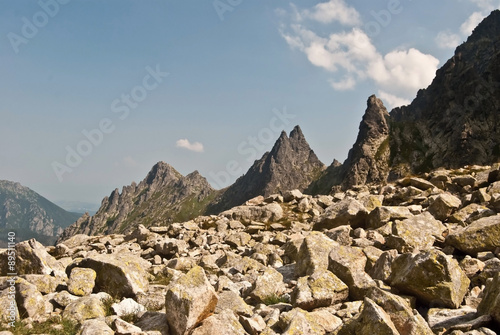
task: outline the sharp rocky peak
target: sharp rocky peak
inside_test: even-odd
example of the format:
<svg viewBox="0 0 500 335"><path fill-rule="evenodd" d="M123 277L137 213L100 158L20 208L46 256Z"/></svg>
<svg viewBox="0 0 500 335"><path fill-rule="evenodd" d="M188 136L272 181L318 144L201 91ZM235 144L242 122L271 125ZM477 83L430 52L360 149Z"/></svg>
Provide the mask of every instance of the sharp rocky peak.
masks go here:
<svg viewBox="0 0 500 335"><path fill-rule="evenodd" d="M324 170L325 166L318 158L307 142L299 126L296 126L289 135L283 130L271 151L264 154L261 159L257 160L244 176L241 177L223 193L218 201L211 209L211 213L216 213L234 206L239 205L252 198L259 195L267 196L273 194L282 192L293 189L298 189L303 190Z"/></svg>
<svg viewBox="0 0 500 335"><path fill-rule="evenodd" d="M156 164L152 168L145 179L145 184L151 185L157 183L164 184L169 182L173 180L178 180L182 175L177 171L172 166L167 163L161 161Z"/></svg>

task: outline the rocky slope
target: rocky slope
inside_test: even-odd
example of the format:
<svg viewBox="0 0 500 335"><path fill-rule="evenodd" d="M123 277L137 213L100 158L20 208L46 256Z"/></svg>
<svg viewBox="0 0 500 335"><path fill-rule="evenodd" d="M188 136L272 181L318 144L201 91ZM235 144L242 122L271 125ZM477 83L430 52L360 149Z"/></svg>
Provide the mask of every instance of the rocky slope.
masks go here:
<svg viewBox="0 0 500 335"><path fill-rule="evenodd" d="M391 130L390 139L392 172L399 175L408 171L416 172L428 170L439 167L457 167L467 164L490 164L500 159L500 120L499 116L500 106L500 10L491 13L474 31L467 41L456 49L455 54L437 73L433 83L425 90L421 90L411 105L393 110L391 114Z"/></svg>
<svg viewBox="0 0 500 335"><path fill-rule="evenodd" d="M205 212L207 205L213 200L217 193L201 175L196 171L184 177L167 163L159 162L152 169L143 181L138 184L134 183L123 188L121 194L117 188L108 197L104 198L100 208L94 216L84 215L73 224L65 229L60 239L64 239L79 233L92 235L124 232L132 230L140 223L147 226L154 225L164 225L169 223L187 220L195 217Z"/></svg>
<svg viewBox="0 0 500 335"><path fill-rule="evenodd" d="M427 172L440 167L454 168L469 164L492 164L500 159L500 75L500 11L496 10L480 23L466 42L457 48L453 57L436 73L436 77L428 88L419 91L417 96L410 105L394 109L388 114L381 101L374 96L369 98L367 110L361 122L357 139L346 160L340 167L336 161L327 169L319 180L312 183L308 189L309 192L327 194L339 189L345 190L353 186L396 179L408 174Z"/></svg>
<svg viewBox="0 0 500 335"><path fill-rule="evenodd" d="M267 196L271 194L282 192L293 189L305 190L310 183L317 178L325 168L324 164L318 159L316 155L307 142L299 126L297 126L291 131L289 136L283 131L270 152L266 152L261 159L256 161L244 176L240 177L236 182L224 191L219 199L209 209L210 213L216 214L231 207L243 204L247 200L260 195Z"/></svg>
<svg viewBox="0 0 500 335"><path fill-rule="evenodd" d="M267 197L259 196L240 206L221 213L163 227L137 227L132 233L103 236L76 235L53 247L45 247L34 240L18 243L15 248L18 280L0 276L0 304L10 306L10 287L14 287L16 306L12 311L12 318L17 320L16 333L29 329L30 334L62 333L87 335L94 334L204 335L219 334L314 334L398 335L415 334L492 335L500 332L500 165L467 167L451 170L435 170L428 174L405 178L386 185L361 187L332 195L310 196L295 190ZM5 250L0 252L0 267L5 274L7 259ZM9 335L7 310L3 315L6 332L1 335Z"/></svg>
<svg viewBox="0 0 500 335"><path fill-rule="evenodd" d="M467 41L456 49L455 54L437 73L433 83L425 90L420 91L416 99L409 106L396 109L391 112L391 163L393 172L397 174L408 171L423 171L442 166L447 167L457 167L466 164L489 164L500 159L500 120L499 116L500 106L500 11L495 11L477 27Z"/></svg>
<svg viewBox="0 0 500 335"><path fill-rule="evenodd" d="M36 238L46 244L51 244L55 242L58 236L63 230L77 219L80 215L75 213L67 212L32 190L17 183L9 181L0 180L0 232L5 237L10 230L16 232L17 240L24 240L32 238ZM0 248L5 240L0 241Z"/></svg>

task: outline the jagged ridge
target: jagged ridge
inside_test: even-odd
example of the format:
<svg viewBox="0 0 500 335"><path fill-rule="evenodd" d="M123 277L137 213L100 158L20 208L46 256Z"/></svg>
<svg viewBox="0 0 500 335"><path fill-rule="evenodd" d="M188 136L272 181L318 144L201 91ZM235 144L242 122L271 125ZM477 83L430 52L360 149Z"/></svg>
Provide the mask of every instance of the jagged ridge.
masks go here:
<svg viewBox="0 0 500 335"><path fill-rule="evenodd" d="M63 240L78 233L93 235L100 234L108 234L129 231L141 223L147 226L158 225L165 225L173 222L188 220L204 213L208 204L215 197L218 192L212 188L205 178L196 171L186 176L182 175L167 163L159 162L153 167L144 180L137 185L134 181L130 186L124 186L121 193L116 188L109 197L104 198L100 208L94 216L84 215L76 222L65 230L59 240Z"/></svg>
<svg viewBox="0 0 500 335"><path fill-rule="evenodd" d="M240 177L235 183L225 190L215 204L210 207L210 212L216 214L224 210L241 204L247 200L260 195L267 196L293 189L305 190L309 184L319 176L326 167L318 158L307 142L300 127L297 126L291 131L289 136L283 131L270 152L266 152L261 159L256 161L244 176Z"/></svg>

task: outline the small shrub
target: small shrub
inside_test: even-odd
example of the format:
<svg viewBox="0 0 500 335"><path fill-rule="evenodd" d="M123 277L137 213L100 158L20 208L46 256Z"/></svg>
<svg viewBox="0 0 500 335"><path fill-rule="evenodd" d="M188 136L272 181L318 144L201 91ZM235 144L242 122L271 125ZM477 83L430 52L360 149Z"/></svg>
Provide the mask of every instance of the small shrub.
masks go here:
<svg viewBox="0 0 500 335"><path fill-rule="evenodd" d="M112 298L110 297L103 300L103 305L106 316L110 316L113 315L113 311L111 307L115 302L116 301Z"/></svg>
<svg viewBox="0 0 500 335"><path fill-rule="evenodd" d="M58 317L54 317L47 320L47 321L40 323L33 322L31 327L21 321L15 322L15 327L10 327L0 326L0 331L9 331L15 335L41 334L60 335L76 335L81 325L76 322L68 319L62 319Z"/></svg>
<svg viewBox="0 0 500 335"><path fill-rule="evenodd" d="M138 310L137 312L133 312L125 315L122 315L120 318L124 321L133 324L138 321L139 317L138 316Z"/></svg>
<svg viewBox="0 0 500 335"><path fill-rule="evenodd" d="M280 303L288 303L289 301L288 297L285 295L280 296L275 294L270 295L261 300L265 305L272 305Z"/></svg>
<svg viewBox="0 0 500 335"><path fill-rule="evenodd" d="M157 285L164 285L166 286L170 284L172 277L161 272L157 274L154 279L151 283Z"/></svg>

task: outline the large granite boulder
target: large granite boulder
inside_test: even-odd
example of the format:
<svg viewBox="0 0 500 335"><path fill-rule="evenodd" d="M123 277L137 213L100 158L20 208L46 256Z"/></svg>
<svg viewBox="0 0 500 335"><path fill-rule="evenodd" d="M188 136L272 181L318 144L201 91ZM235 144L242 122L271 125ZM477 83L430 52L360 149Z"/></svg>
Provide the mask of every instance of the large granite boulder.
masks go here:
<svg viewBox="0 0 500 335"><path fill-rule="evenodd" d="M493 279L493 280L488 283L482 300L478 307L478 313L482 315L490 315L495 320L498 325L500 325L500 273L497 273Z"/></svg>
<svg viewBox="0 0 500 335"><path fill-rule="evenodd" d="M455 259L437 250L431 250L417 254L404 254L395 259L392 265L392 273L389 279L391 286L396 288L407 294L413 295L423 302L429 305L453 308L458 308L461 304L468 290L470 281Z"/></svg>
<svg viewBox="0 0 500 335"><path fill-rule="evenodd" d="M93 269L87 268L79 268L77 267L72 269L69 277L68 286L68 291L73 294L79 296L83 296L91 294L95 285L96 273Z"/></svg>
<svg viewBox="0 0 500 335"><path fill-rule="evenodd" d="M456 248L469 254L475 254L484 251L493 251L498 247L500 247L500 215L494 215L496 216L485 217L471 223L470 225L463 228L458 228L449 235L447 237L446 242Z"/></svg>
<svg viewBox="0 0 500 335"><path fill-rule="evenodd" d="M321 307L327 307L343 301L347 300L349 294L349 290L347 285L331 272L327 270L318 270L318 271L309 276L299 278L296 286L292 294L292 305L308 311Z"/></svg>
<svg viewBox="0 0 500 335"><path fill-rule="evenodd" d="M366 256L360 248L339 245L331 251L328 257L329 262L328 269L349 287L349 296L355 300L361 300L365 295L368 289L376 285L376 282L365 272L365 268L367 260Z"/></svg>
<svg viewBox="0 0 500 335"><path fill-rule="evenodd" d="M387 313L379 306L375 302L368 298L365 298L363 304L360 314L346 323L336 335L375 335L373 334L382 335L400 335L396 327Z"/></svg>
<svg viewBox="0 0 500 335"><path fill-rule="evenodd" d="M411 335L434 335L428 324L425 320L419 313L415 313L414 309L409 304L407 300L399 296L376 287L370 290L367 295L367 298L369 298L384 310L389 316L395 327L399 332L400 334Z"/></svg>
<svg viewBox="0 0 500 335"><path fill-rule="evenodd" d="M209 282L202 267L196 266L172 284L169 288L166 295L165 305L167 312L167 318L170 330L175 335L183 335L193 329L213 313L216 307L218 299L216 292Z"/></svg>
<svg viewBox="0 0 500 335"><path fill-rule="evenodd" d="M386 237L386 245L390 248L397 249L400 253L411 252L416 252L420 250L429 250L433 245L437 237L442 237L442 233L447 230L444 225L427 212L411 217L402 221L396 221L392 226L392 234Z"/></svg>
<svg viewBox="0 0 500 335"><path fill-rule="evenodd" d="M15 248L16 252L16 269L18 275L29 274L45 274L63 277L67 277L64 271L64 265L49 254L44 246L34 239L28 240L17 243Z"/></svg>
<svg viewBox="0 0 500 335"><path fill-rule="evenodd" d="M331 250L339 246L340 245L319 232L311 232L302 242L296 258L297 260L295 271L296 276L299 277L312 274L317 270L326 269L328 268L328 256Z"/></svg>
<svg viewBox="0 0 500 335"><path fill-rule="evenodd" d="M147 270L151 267L151 263L138 256L131 253L120 253L116 254L96 254L80 260L77 260L66 268L66 272L70 275L73 268L88 268L93 269L96 273L95 285L97 290L106 292L114 296L135 298L137 294L147 292L149 284Z"/></svg>
<svg viewBox="0 0 500 335"><path fill-rule="evenodd" d="M320 218L320 219L314 226L314 230L330 229L345 225L349 225L355 228L366 225L364 224L368 216L368 211L362 203L355 199L350 197L346 197L341 201L326 208L324 213Z"/></svg>
<svg viewBox="0 0 500 335"><path fill-rule="evenodd" d="M66 306L63 313L63 317L81 323L86 320L93 319L106 316L105 301L113 299L107 294L103 292L82 297Z"/></svg>

